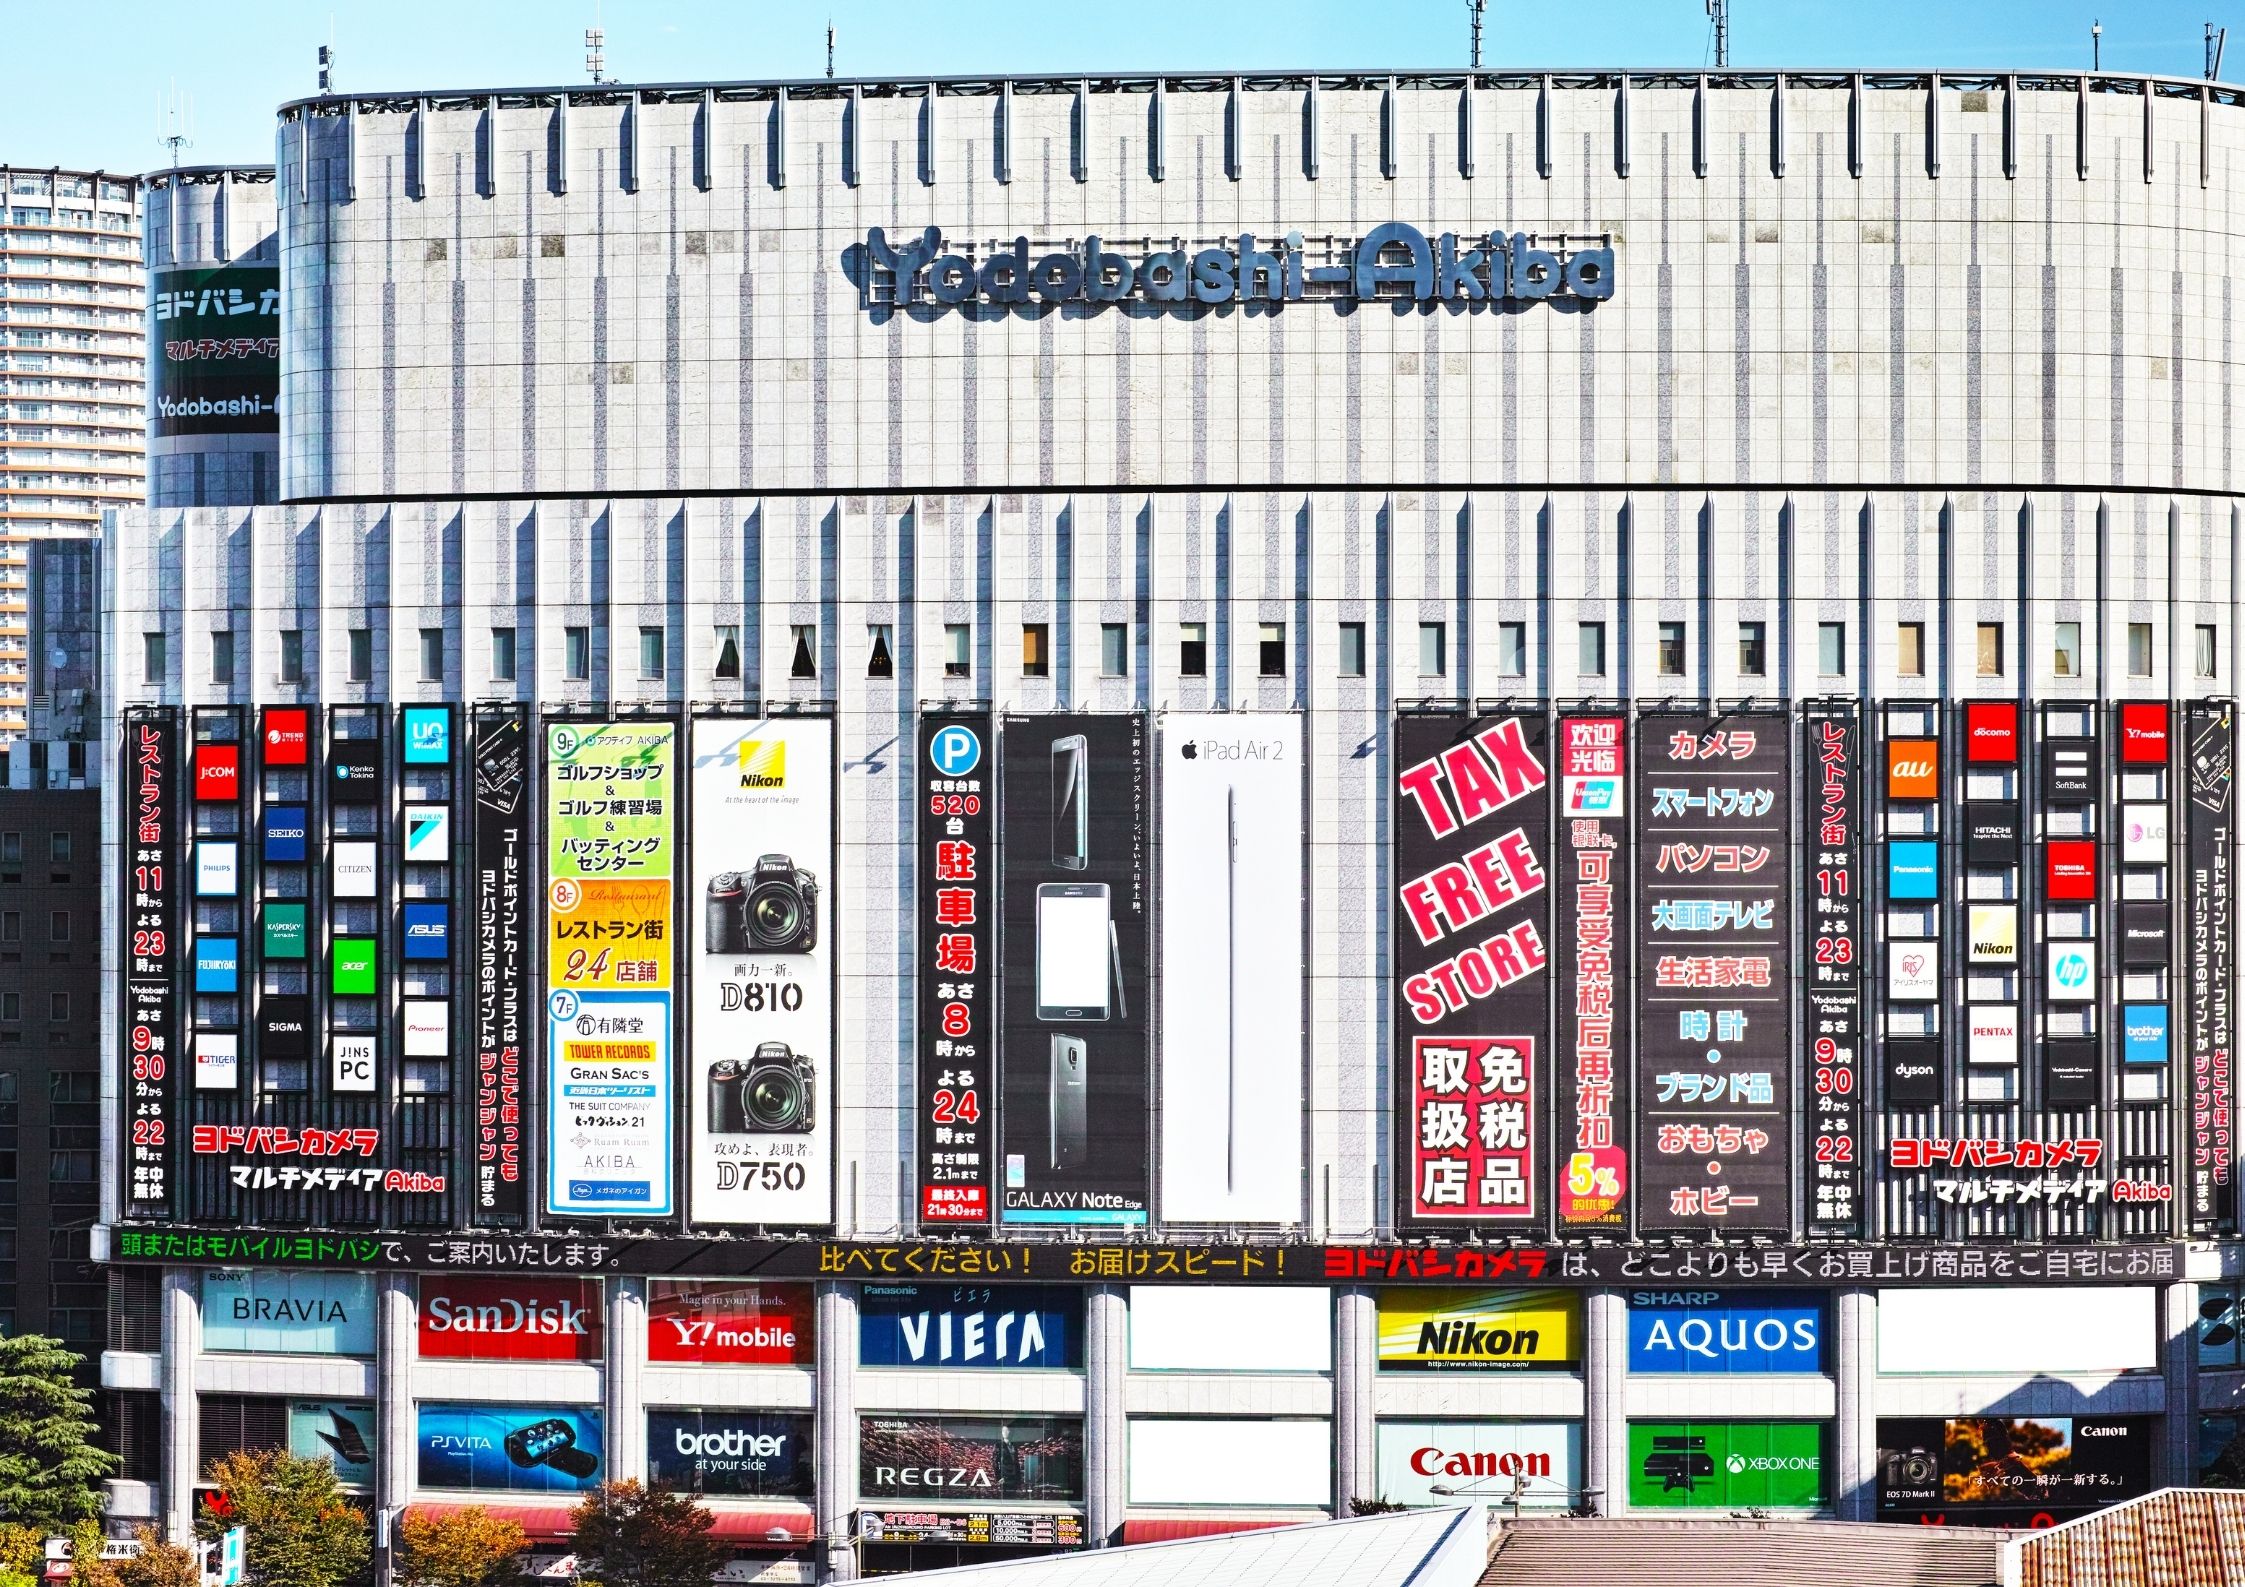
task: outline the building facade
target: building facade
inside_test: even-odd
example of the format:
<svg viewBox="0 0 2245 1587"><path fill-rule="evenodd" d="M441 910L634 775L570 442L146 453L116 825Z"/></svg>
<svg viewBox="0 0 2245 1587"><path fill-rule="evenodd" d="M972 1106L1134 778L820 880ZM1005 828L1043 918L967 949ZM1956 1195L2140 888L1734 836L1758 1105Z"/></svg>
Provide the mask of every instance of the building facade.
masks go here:
<svg viewBox="0 0 2245 1587"><path fill-rule="evenodd" d="M245 1438L332 1452L383 1510L497 1499L554 1538L554 1500L611 1472L703 1486L751 1572L782 1580L1287 1517L1379 1498L2029 1521L2191 1473L2236 1429L2236 1157L2230 1060L2238 505L2228 437L2244 118L2219 85L2085 76L1585 73L745 84L321 98L281 109L277 204L277 503L212 494L121 519L109 568L110 871L129 908L106 958L115 1161L105 1247L159 1324L103 1368L160 1426L154 1462L118 1506L186 1523L201 1462ZM197 416L264 425L250 368ZM196 311L263 312L246 277Z"/></svg>

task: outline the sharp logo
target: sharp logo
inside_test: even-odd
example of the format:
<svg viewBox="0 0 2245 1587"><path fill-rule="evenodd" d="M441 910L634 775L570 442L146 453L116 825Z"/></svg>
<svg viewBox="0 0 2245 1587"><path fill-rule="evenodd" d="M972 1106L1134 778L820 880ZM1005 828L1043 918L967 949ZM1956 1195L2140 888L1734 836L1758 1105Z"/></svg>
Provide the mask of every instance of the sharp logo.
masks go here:
<svg viewBox="0 0 2245 1587"><path fill-rule="evenodd" d="M935 1466L876 1466L875 1471L875 1487L883 1488L995 1489L993 1473L985 1468L947 1468Z"/></svg>
<svg viewBox="0 0 2245 1587"><path fill-rule="evenodd" d="M433 1332L476 1334L589 1336L588 1309L565 1302L531 1302L509 1299L491 1303L465 1304L441 1295L432 1297L427 1304L426 1327Z"/></svg>
<svg viewBox="0 0 2245 1587"><path fill-rule="evenodd" d="M739 771L739 787L746 789L783 789L786 784L786 743L778 740L746 740L741 743L738 753Z"/></svg>

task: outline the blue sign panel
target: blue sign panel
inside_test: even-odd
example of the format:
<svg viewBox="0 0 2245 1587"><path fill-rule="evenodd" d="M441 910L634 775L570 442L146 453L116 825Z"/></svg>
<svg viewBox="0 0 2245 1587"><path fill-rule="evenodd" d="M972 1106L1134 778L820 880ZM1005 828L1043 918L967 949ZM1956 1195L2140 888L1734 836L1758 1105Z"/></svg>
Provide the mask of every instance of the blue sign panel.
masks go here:
<svg viewBox="0 0 2245 1587"><path fill-rule="evenodd" d="M1937 846L1932 840L1891 841L1888 847L1888 882L1889 898L1897 900L1933 900L1939 896Z"/></svg>
<svg viewBox="0 0 2245 1587"><path fill-rule="evenodd" d="M2163 1065L2169 1060L2169 1012L2166 1005L2125 1005L2123 1011L2123 1057L2128 1064Z"/></svg>
<svg viewBox="0 0 2245 1587"><path fill-rule="evenodd" d="M418 1487L479 1491L574 1491L591 1488L606 1478L600 1411L579 1407L424 1404L419 1407L417 1435L417 1483Z"/></svg>
<svg viewBox="0 0 2245 1587"><path fill-rule="evenodd" d="M403 907L404 940L403 955L407 960L442 960L448 956L449 928L449 906L443 903L407 902Z"/></svg>
<svg viewBox="0 0 2245 1587"><path fill-rule="evenodd" d="M1629 1321L1629 1370L1634 1373L1715 1375L1822 1372L1825 1368L1826 1304L1821 1296L1808 1292L1665 1289L1625 1292Z"/></svg>
<svg viewBox="0 0 2245 1587"><path fill-rule="evenodd" d="M194 990L199 993L235 993L239 986L238 969L239 939L230 935L196 938L195 950Z"/></svg>
<svg viewBox="0 0 2245 1587"><path fill-rule="evenodd" d="M444 707L407 707L403 714L403 759L407 765L440 765L449 763L451 756L450 734L451 730L450 711Z"/></svg>
<svg viewBox="0 0 2245 1587"><path fill-rule="evenodd" d="M1082 1368L1083 1362L1082 1324L1084 1304L1082 1290L1028 1286L872 1285L864 1285L860 1301L860 1363L867 1366L930 1366L980 1368Z"/></svg>
<svg viewBox="0 0 2245 1587"><path fill-rule="evenodd" d="M289 805L272 805L267 807L264 816L263 841L263 857L267 862L302 863L307 860L306 811L304 807Z"/></svg>

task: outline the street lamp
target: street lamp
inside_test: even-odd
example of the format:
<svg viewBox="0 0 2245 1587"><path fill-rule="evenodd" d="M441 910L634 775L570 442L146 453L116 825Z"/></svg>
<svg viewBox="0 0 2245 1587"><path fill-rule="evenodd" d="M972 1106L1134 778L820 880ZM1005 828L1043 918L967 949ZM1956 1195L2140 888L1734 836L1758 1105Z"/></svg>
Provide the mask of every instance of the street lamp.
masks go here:
<svg viewBox="0 0 2245 1587"><path fill-rule="evenodd" d="M1545 1485L1583 1501L1601 1497L1603 1489L1587 1487L1577 1490L1554 1478L1532 1478L1523 1472L1511 1477L1509 1487L1499 1496L1500 1502L1510 1502L1513 1522L1519 1522L1521 1507L1531 1485ZM1464 1497L1487 1496L1487 1490L1484 1484L1469 1483L1462 1485L1436 1484L1430 1486L1431 1494L1444 1497Z"/></svg>

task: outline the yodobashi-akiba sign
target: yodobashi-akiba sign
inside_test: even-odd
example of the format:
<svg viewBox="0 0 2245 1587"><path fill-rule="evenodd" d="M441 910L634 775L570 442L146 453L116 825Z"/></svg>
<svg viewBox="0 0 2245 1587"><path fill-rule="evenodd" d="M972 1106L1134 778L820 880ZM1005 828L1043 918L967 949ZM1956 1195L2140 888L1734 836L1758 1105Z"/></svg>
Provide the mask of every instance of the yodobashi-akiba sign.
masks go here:
<svg viewBox="0 0 2245 1587"><path fill-rule="evenodd" d="M420 1281L418 1345L422 1356L458 1359L598 1360L601 1352L602 1320L598 1280L549 1280L426 1275Z"/></svg>
<svg viewBox="0 0 2245 1587"><path fill-rule="evenodd" d="M1593 304L1614 294L1614 251L1607 236L1555 236L1495 231L1482 235L1428 234L1406 223L1389 222L1356 239L1306 239L1298 230L1266 241L1249 232L1197 247L1180 238L1141 253L1120 253L1096 235L1034 250L1025 235L1008 242L961 242L930 226L910 240L891 240L882 227L870 229L857 269L866 306L935 304L1200 303L1403 300L1456 302L1561 299Z"/></svg>

